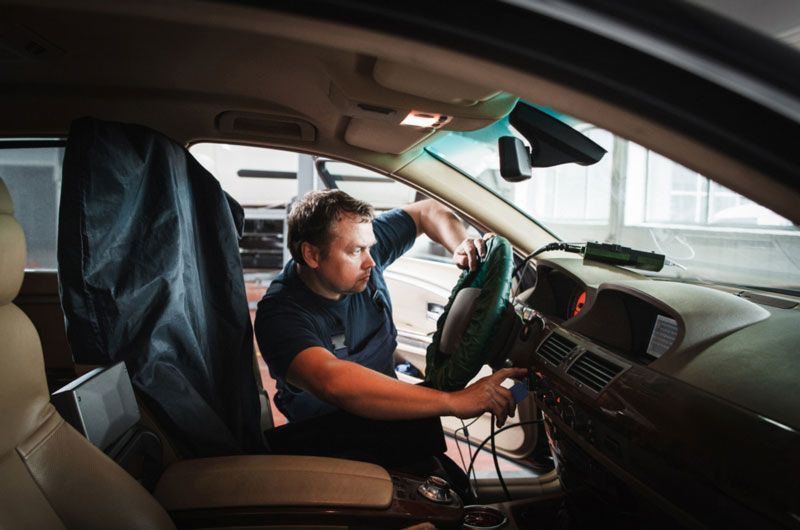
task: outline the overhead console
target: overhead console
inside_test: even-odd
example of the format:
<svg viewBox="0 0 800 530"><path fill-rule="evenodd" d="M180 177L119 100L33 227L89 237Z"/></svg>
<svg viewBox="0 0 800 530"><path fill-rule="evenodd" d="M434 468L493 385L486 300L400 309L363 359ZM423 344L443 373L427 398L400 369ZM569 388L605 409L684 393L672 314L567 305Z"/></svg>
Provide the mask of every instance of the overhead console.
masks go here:
<svg viewBox="0 0 800 530"><path fill-rule="evenodd" d="M350 145L384 153L400 154L432 136L438 130L475 130L488 126L511 111L517 102L518 97L489 88L473 85L441 73L373 57L359 56L355 62L347 55L327 54L323 60L329 78L327 94L330 101L342 115L349 117L344 132L344 140Z"/></svg>

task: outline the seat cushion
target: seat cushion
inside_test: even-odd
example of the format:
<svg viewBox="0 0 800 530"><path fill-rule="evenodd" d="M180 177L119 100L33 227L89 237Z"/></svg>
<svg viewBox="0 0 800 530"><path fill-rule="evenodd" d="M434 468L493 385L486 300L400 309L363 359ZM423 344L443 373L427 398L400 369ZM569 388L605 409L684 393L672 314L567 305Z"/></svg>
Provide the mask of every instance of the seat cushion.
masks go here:
<svg viewBox="0 0 800 530"><path fill-rule="evenodd" d="M50 505L47 499L36 483L31 478L30 473L22 459L16 451L10 451L0 456L0 528L11 528L19 530L27 529L34 530L60 530L66 528Z"/></svg>

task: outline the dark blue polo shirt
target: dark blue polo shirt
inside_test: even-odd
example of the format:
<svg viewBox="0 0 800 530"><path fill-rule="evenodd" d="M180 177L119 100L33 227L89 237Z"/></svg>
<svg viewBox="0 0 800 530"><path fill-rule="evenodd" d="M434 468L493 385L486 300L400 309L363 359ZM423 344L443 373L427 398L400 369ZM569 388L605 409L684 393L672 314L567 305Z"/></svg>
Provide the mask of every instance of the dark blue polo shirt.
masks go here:
<svg viewBox="0 0 800 530"><path fill-rule="evenodd" d="M323 347L334 352L333 339L343 333L345 345L351 350L359 350L384 323L384 312L379 304L385 303L391 316L391 303L383 274L385 269L412 246L416 238L416 226L412 218L403 210L395 209L378 216L372 223L377 243L369 250L376 264L372 272L367 289L360 293L346 295L336 301L324 298L311 291L300 278L296 270L294 260L289 260L282 272L273 281L258 306L255 322L255 334L262 354L274 379L284 383L288 368L296 355L309 347ZM375 296L381 298L380 302L375 301Z"/></svg>

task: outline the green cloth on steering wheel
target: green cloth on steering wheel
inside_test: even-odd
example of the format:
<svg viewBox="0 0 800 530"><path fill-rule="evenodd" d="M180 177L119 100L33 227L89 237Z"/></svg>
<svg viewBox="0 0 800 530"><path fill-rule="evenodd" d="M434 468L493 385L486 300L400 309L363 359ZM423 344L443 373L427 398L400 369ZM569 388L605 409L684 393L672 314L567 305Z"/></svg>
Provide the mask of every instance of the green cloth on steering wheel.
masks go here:
<svg viewBox="0 0 800 530"><path fill-rule="evenodd" d="M508 302L511 283L511 272L513 264L513 253L510 243L502 236L495 236L487 241L486 252L476 271L464 271L452 291L444 312L440 317L431 343L427 349L426 362L426 381L431 387L447 391L461 390L475 376L483 365L491 359L495 349L503 342L493 335ZM473 313L456 350L450 355L443 354L439 349L444 325L457 294L463 289L469 287L481 288L481 291L475 303Z"/></svg>

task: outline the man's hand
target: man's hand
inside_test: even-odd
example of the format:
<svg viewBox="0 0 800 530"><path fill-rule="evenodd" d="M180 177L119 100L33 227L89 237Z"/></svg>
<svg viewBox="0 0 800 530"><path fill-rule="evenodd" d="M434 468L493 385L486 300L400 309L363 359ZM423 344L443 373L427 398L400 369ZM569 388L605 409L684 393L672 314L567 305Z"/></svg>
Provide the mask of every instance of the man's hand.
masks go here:
<svg viewBox="0 0 800 530"><path fill-rule="evenodd" d="M474 271L478 266L480 258L485 256L486 250L486 242L496 234L490 232L485 234L482 238L468 238L463 240L454 251L453 258L454 263L460 268Z"/></svg>
<svg viewBox="0 0 800 530"><path fill-rule="evenodd" d="M499 428L505 423L507 417L514 417L516 405L510 390L500 386L506 378L521 378L526 376L528 370L524 368L504 368L489 376L483 378L462 390L448 395L452 415L462 418L471 418L486 412L493 412Z"/></svg>

